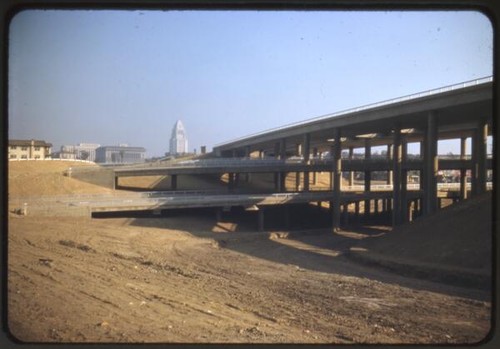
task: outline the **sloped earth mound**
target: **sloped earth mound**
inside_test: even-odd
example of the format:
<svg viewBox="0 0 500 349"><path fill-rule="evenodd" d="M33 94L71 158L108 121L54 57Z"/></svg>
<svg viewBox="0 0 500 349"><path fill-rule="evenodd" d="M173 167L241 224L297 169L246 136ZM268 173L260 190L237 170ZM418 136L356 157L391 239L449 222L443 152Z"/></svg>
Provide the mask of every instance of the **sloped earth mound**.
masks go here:
<svg viewBox="0 0 500 349"><path fill-rule="evenodd" d="M35 160L31 161L10 161L8 164L8 184L9 198L37 196L46 196L76 194L96 194L111 193L112 189L98 185L85 182L63 175L70 168L74 168L94 170L99 168L96 164L90 163L70 161L54 161Z"/></svg>
<svg viewBox="0 0 500 349"><path fill-rule="evenodd" d="M349 256L360 261L373 264L377 264L402 274L419 277L428 278L439 281L473 287L490 288L492 271L492 196L490 192L482 195L445 208L428 217L419 219L411 223L398 227L384 236L374 239L365 239L355 247L351 247Z"/></svg>

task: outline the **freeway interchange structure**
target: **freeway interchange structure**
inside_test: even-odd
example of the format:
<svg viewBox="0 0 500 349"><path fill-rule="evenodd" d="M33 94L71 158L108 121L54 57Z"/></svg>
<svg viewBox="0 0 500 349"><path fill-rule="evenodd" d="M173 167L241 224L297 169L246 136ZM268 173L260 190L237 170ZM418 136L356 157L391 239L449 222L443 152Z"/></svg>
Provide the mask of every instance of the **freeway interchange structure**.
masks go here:
<svg viewBox="0 0 500 349"><path fill-rule="evenodd" d="M373 206L369 201L383 201L382 209L391 212L393 226L409 220L414 210L423 215L433 214L439 207L442 196L451 197L456 201L480 194L492 188L488 180L488 172L492 167L492 159L487 153L487 138L491 133L493 117L493 78L489 77L357 108L273 129L217 145L214 149L216 159L189 161L168 167L130 168L114 169L114 183L118 186L120 177L162 175L168 175L171 179L171 189L176 190L178 176L189 174L215 174L228 176L228 195L223 196L224 206L253 204L258 208L270 204L285 204L294 200L315 201L328 201L332 212L333 229L339 229L341 222L341 210L354 203L357 211L361 201L368 210ZM236 193L241 176L248 181L252 173L273 173L275 193L251 199ZM438 140L459 139L461 154L454 158L439 158L437 151ZM460 172L460 182L445 191L437 181L441 170L455 170ZM330 188L326 191L310 190L311 178L314 183L317 172L327 172L331 174ZM388 184L385 190L372 190L371 177L375 171L387 171ZM286 189L284 182L288 173L296 173L298 181L294 194L285 193L285 197L296 198L279 201ZM353 190L353 172L363 172L364 184L361 191ZM408 156L408 143L419 143L421 152L417 158ZM371 156L371 148L378 146L387 146L386 158ZM408 183L409 171L418 171L419 183L417 188ZM360 159L353 158L354 148L364 148L364 157ZM350 173L349 186L342 186L342 173ZM471 142L471 156L467 155L466 143L469 138ZM213 198L206 196L206 201L217 202Z"/></svg>
<svg viewBox="0 0 500 349"><path fill-rule="evenodd" d="M199 207L215 207L219 209L236 206L258 211L259 228L264 229L264 209L270 205L281 205L312 202L328 202L332 217L332 226L335 231L341 227L341 216L352 204L357 215L362 204L365 216L382 211L390 214L392 225L403 224L418 215L428 215L440 208L441 198L450 198L457 202L481 194L493 187L488 180L493 164L492 157L487 154L487 137L491 135L493 116L493 77L488 77L329 115L265 131L215 146L213 152L216 157L211 159L183 161L168 165L151 163L138 166L123 166L110 169L113 188L120 188L120 178L139 176L168 176L170 180L170 191L136 194L132 197L95 198L71 202L76 207L85 207L90 213ZM206 175L227 176L227 189L223 191L178 190L177 178L184 175ZM272 174L274 189L272 193L241 192L240 181L250 182L254 173ZM454 157L442 157L437 154L438 141L456 139L460 141L460 154ZM460 183L439 183L439 173L444 170L455 170L460 173ZM317 174L327 172L330 177L330 186L321 190L310 188L315 183ZM374 172L387 172L387 182L381 186L373 185ZM296 173L296 185L293 191L285 186L285 177L291 173ZM419 144L420 156L408 156L409 143ZM372 156L372 147L386 147L385 156ZM354 185L354 172L363 174L362 185ZM363 158L354 157L354 149L364 149ZM410 173L418 173L418 183L410 183ZM469 139L471 145L469 156L466 147ZM342 175L348 184L342 184Z"/></svg>

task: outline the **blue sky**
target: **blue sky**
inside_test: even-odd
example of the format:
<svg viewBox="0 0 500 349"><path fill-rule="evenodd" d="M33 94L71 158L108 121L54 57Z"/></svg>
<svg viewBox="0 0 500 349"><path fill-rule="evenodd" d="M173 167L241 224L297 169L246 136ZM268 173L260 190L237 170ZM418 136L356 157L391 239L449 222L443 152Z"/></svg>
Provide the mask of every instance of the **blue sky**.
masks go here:
<svg viewBox="0 0 500 349"><path fill-rule="evenodd" d="M218 143L286 124L346 109L491 75L493 68L493 32L488 18L478 12L432 12L196 11L167 11L27 10L17 14L11 22L9 36L9 137L16 139L42 139L52 143L56 151L62 144L97 143L104 145L126 144L146 147L148 156L159 156L168 151L170 133L176 120L181 119L187 131L190 151L205 144L209 150ZM455 144L440 146L440 152L456 151Z"/></svg>

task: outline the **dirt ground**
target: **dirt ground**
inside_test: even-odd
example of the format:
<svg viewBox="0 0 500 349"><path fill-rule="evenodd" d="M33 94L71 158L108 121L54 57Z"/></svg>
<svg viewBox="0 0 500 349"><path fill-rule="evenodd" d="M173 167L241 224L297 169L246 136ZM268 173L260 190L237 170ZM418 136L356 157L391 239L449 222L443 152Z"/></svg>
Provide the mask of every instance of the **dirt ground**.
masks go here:
<svg viewBox="0 0 500 349"><path fill-rule="evenodd" d="M356 262L347 254L353 247L388 236L392 233L385 227L355 227L337 234L324 230L255 232L254 225L227 215L217 222L214 214L183 211L163 216L91 219L84 217L40 217L8 214L8 326L11 334L19 340L29 342L80 342L251 343L475 343L484 339L491 327L491 294L488 288L460 286L401 275L370 264ZM9 188L9 193L22 191L18 188Z"/></svg>

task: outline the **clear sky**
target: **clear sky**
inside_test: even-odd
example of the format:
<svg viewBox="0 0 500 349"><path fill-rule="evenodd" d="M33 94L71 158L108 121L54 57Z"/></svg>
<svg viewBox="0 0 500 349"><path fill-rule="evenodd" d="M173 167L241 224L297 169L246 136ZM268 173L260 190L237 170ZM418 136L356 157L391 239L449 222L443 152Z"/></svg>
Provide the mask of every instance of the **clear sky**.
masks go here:
<svg viewBox="0 0 500 349"><path fill-rule="evenodd" d="M9 137L15 139L41 139L52 143L56 151L64 144L91 143L114 145L121 143L145 147L149 156L160 156L168 151L170 134L176 120L181 119L188 135L190 151L205 144L210 151L215 144L271 128L346 109L491 75L493 70L493 30L488 18L478 12L375 12L253 11L181 11L27 10L16 15L11 22L9 37ZM440 145L440 152L450 151Z"/></svg>

